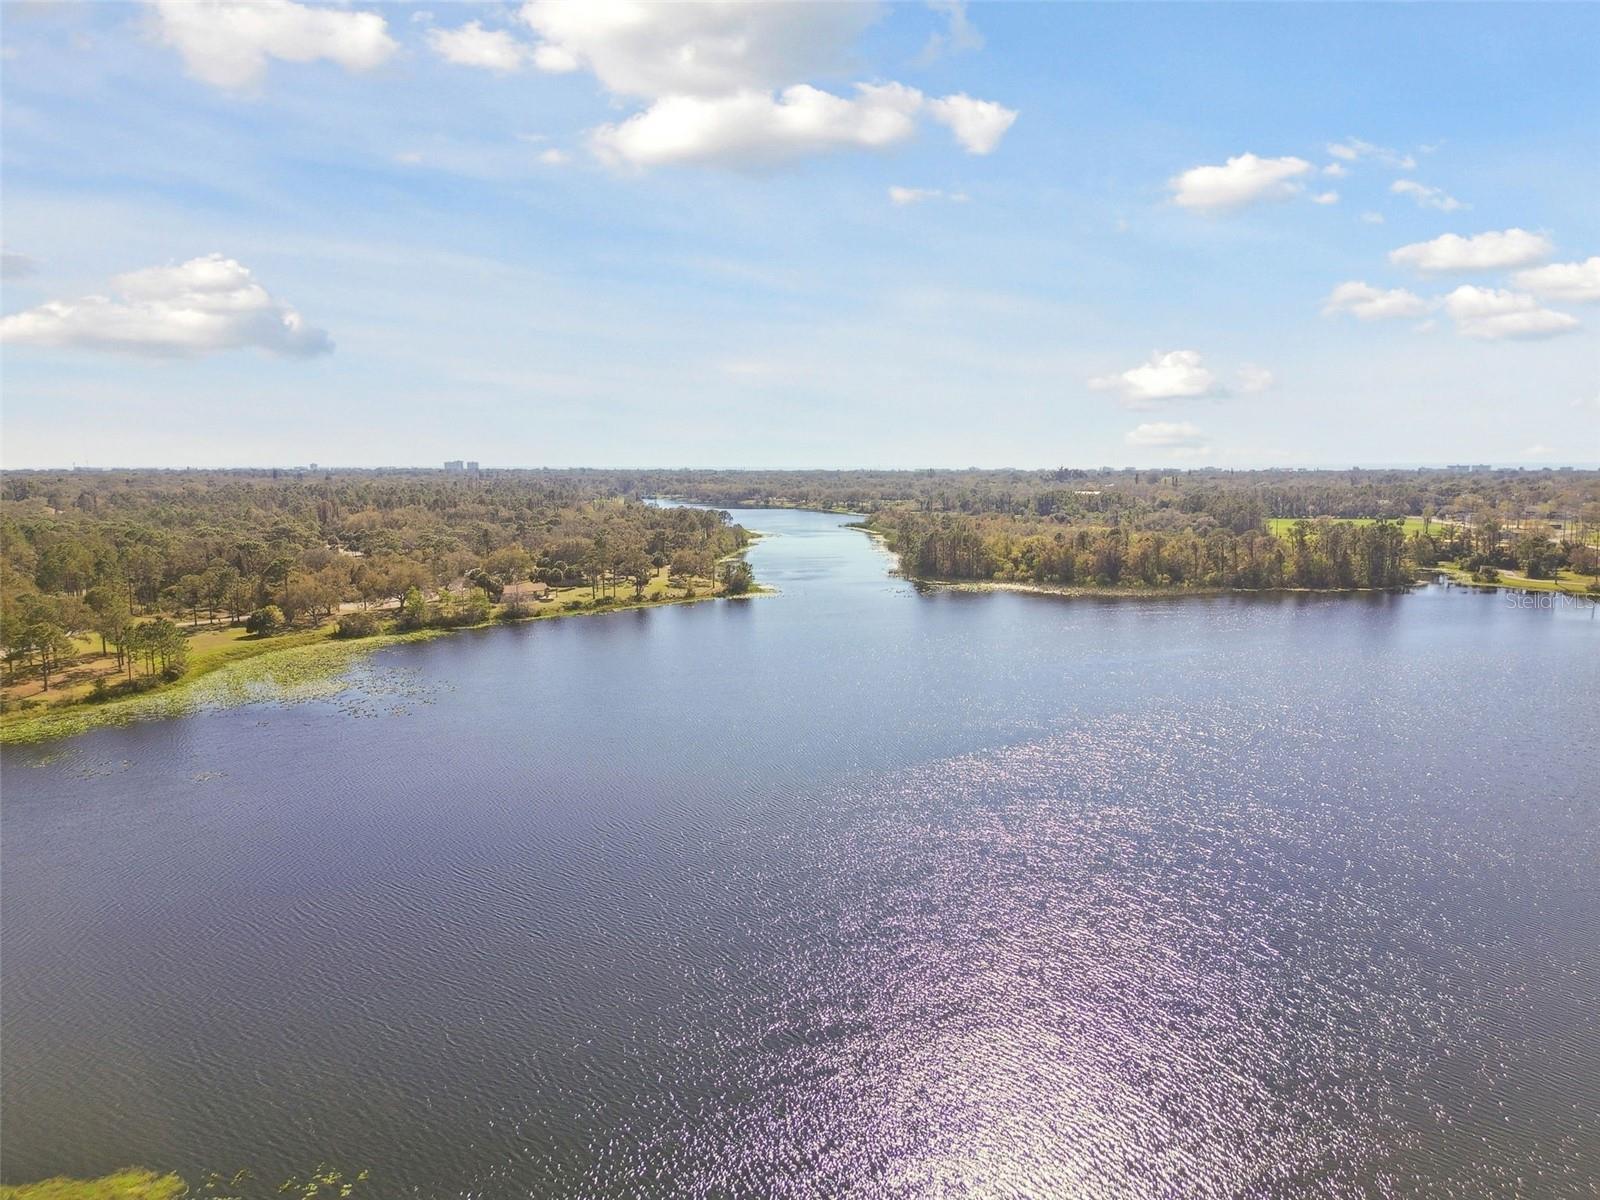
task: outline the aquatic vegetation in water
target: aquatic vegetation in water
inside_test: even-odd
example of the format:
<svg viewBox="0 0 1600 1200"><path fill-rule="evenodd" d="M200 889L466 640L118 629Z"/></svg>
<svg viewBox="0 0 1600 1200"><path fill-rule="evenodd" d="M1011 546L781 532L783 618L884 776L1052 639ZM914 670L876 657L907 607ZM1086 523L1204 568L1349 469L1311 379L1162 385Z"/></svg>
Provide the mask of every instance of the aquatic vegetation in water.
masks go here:
<svg viewBox="0 0 1600 1200"><path fill-rule="evenodd" d="M183 1180L175 1174L161 1174L141 1168L127 1168L96 1179L82 1180L59 1177L22 1185L0 1186L0 1200L180 1200L188 1190Z"/></svg>
<svg viewBox="0 0 1600 1200"><path fill-rule="evenodd" d="M84 1180L59 1177L23 1185L0 1186L0 1200L182 1200L185 1196L200 1200L252 1200L257 1197L287 1196L310 1200L354 1197L367 1191L370 1171L351 1172L321 1164L304 1176L295 1174L273 1185L245 1168L228 1175L210 1171L193 1190L175 1173L160 1174L143 1168L128 1168L94 1179Z"/></svg>
<svg viewBox="0 0 1600 1200"><path fill-rule="evenodd" d="M72 706L40 713L0 727L0 744L23 744L76 735L104 725L119 725L138 720L186 715L204 711L259 702L291 703L334 698L355 684L350 669L382 646L408 640L409 636L353 642L323 641L231 662L198 678L164 689L92 706Z"/></svg>

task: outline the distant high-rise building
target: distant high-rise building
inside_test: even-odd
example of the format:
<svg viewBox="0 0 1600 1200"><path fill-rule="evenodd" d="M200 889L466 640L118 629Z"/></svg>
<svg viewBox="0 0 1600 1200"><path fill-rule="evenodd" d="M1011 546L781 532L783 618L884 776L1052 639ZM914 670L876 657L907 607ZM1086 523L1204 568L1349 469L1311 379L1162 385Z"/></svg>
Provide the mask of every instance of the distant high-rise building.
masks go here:
<svg viewBox="0 0 1600 1200"><path fill-rule="evenodd" d="M480 465L478 461L472 460L468 460L465 465L468 472L478 472L480 469Z"/></svg>
<svg viewBox="0 0 1600 1200"><path fill-rule="evenodd" d="M449 460L444 462L443 467L446 472L455 473L462 472L465 468L462 460Z"/></svg>

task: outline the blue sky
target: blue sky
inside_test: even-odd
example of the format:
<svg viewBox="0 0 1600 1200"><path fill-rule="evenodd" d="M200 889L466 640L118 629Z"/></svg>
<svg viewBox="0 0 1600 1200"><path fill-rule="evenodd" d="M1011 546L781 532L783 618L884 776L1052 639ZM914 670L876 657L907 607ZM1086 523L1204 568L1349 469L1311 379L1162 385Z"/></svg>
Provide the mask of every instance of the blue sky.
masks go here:
<svg viewBox="0 0 1600 1200"><path fill-rule="evenodd" d="M3 12L4 465L428 464L458 456L496 465L743 466L1333 465L1483 461L1543 464L1600 460L1600 6L853 5L398 4L152 3L6 5Z"/></svg>

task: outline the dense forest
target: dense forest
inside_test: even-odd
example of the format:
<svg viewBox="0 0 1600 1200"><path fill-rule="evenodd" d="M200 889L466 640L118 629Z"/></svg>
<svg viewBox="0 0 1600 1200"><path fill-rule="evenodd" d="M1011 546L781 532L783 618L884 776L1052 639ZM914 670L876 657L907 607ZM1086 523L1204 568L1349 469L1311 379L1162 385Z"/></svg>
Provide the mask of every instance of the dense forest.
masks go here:
<svg viewBox="0 0 1600 1200"><path fill-rule="evenodd" d="M1569 585L1578 574L1600 583L1599 521L1593 505L1567 511L1478 505L1444 518L1429 508L1423 516L1267 517L1260 497L1215 488L1192 492L1178 500L1119 504L1106 513L1053 511L1049 514L932 513L901 505L876 509L871 521L900 556L904 571L922 578L1012 581L1070 586L1342 589L1403 587L1415 581L1419 571L1446 565L1480 583L1557 581Z"/></svg>
<svg viewBox="0 0 1600 1200"><path fill-rule="evenodd" d="M118 674L99 686L129 691L184 672L194 631L227 622L258 636L333 623L348 637L377 631L380 621L399 629L481 623L494 612L516 617L563 588L584 587L593 605L642 594L654 583L659 598L693 596L695 588L736 593L752 585L746 565L721 561L747 544L749 535L722 511L648 506L596 475L549 476L537 473L449 475L436 471L347 472L109 471L8 473L0 500L0 635L9 683L32 679L44 693L57 673L91 649L114 659Z"/></svg>
<svg viewBox="0 0 1600 1200"><path fill-rule="evenodd" d="M930 515L908 510L886 509L873 522L884 533L908 574L923 578L995 580L1083 586L1270 588L1396 588L1415 580L1401 524L1387 520L1357 525L1326 519L1296 523L1287 539L1260 528L1236 532L1222 526L1140 529L1131 522L1102 526L1000 516Z"/></svg>

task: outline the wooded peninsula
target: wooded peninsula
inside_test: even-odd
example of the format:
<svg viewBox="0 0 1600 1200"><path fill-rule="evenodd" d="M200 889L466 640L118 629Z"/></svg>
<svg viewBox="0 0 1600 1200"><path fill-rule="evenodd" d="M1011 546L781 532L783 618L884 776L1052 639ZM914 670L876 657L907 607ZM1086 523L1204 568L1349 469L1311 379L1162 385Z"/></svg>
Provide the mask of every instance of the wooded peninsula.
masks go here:
<svg viewBox="0 0 1600 1200"><path fill-rule="evenodd" d="M756 585L740 553L752 536L719 510L652 506L597 475L583 473L392 471L181 471L8 472L0 499L0 643L5 665L3 734L48 706L100 704L156 690L263 653L317 643L748 594Z"/></svg>
<svg viewBox="0 0 1600 1200"><path fill-rule="evenodd" d="M260 653L310 644L749 593L757 585L740 554L752 538L727 508L794 507L857 514L897 553L903 574L917 580L1104 592L1401 588L1432 570L1469 583L1600 595L1600 471L1460 468L1434 470L1260 471L1193 470L674 471L341 469L36 471L7 473L0 495L0 644L5 668L0 735L46 706L98 703L153 690ZM708 507L663 507L656 496L699 502Z"/></svg>

